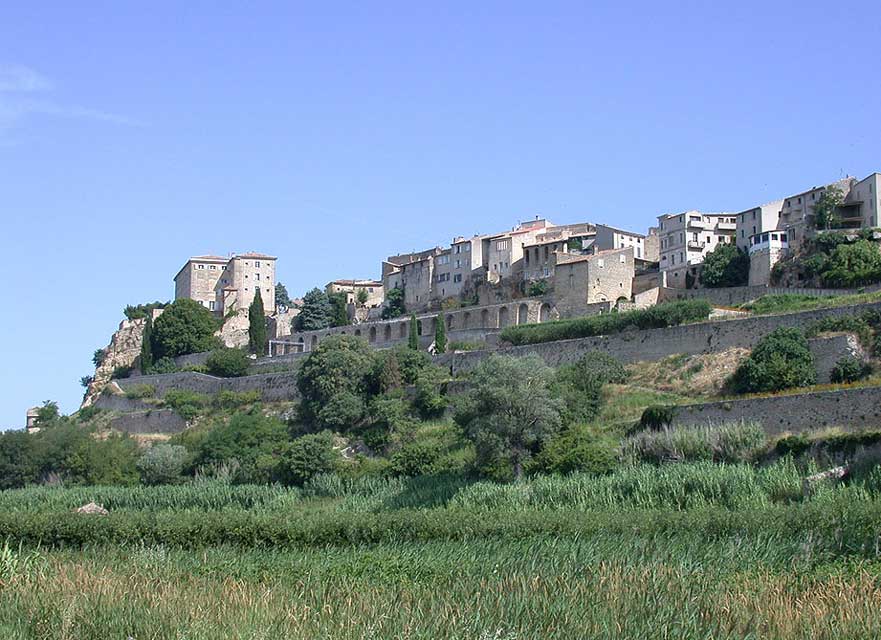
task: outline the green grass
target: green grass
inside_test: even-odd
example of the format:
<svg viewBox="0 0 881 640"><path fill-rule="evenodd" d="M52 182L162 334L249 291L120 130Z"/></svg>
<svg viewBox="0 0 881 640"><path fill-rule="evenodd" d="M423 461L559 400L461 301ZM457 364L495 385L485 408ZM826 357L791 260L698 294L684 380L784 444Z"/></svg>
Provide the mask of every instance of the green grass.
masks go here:
<svg viewBox="0 0 881 640"><path fill-rule="evenodd" d="M758 315L793 312L870 303L875 302L881 302L881 292L822 297L799 294L774 294L762 296L750 302L745 303L738 308Z"/></svg>

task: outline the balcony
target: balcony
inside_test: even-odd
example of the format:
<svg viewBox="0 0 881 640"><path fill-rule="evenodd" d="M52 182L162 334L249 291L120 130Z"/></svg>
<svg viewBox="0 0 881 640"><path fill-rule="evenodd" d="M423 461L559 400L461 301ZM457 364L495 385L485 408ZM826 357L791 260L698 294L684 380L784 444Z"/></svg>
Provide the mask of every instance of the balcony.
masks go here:
<svg viewBox="0 0 881 640"><path fill-rule="evenodd" d="M687 243L687 249L690 250L703 251L707 243L701 241L689 240Z"/></svg>

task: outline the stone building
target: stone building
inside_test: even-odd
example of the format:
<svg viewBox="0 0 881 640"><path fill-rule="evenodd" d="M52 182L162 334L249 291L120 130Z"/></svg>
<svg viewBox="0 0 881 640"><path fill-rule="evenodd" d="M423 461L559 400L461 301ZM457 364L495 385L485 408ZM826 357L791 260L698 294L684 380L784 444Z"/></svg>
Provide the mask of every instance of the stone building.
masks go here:
<svg viewBox="0 0 881 640"><path fill-rule="evenodd" d="M358 304L358 297L362 291L366 293L367 299L363 306L370 308L381 306L384 298L383 293L383 285L382 281L366 279L357 280L353 279L350 280L335 280L328 283L325 288L327 294L346 293L346 302L349 306Z"/></svg>
<svg viewBox="0 0 881 640"><path fill-rule="evenodd" d="M197 256L190 258L175 276L175 299L187 298L195 300L219 316L225 316L229 311L246 309L253 301L257 289L261 289L261 296L266 314L275 313L275 257L257 253L244 253L225 258L217 256Z"/></svg>
<svg viewBox="0 0 881 640"><path fill-rule="evenodd" d="M607 302L615 303L624 300L630 300L635 272L634 246L624 248L607 250L585 255L558 253L554 283L554 295L558 309L562 315L569 315L570 309L583 309L585 305Z"/></svg>
<svg viewBox="0 0 881 640"><path fill-rule="evenodd" d="M596 251L603 251L631 247L634 249L634 258L641 259L653 260L647 255L646 240L646 235L619 229L606 225L598 224L596 227L596 235L594 243ZM658 260L656 255L654 261Z"/></svg>
<svg viewBox="0 0 881 640"><path fill-rule="evenodd" d="M697 281L699 266L703 261L705 255L715 249L721 243L735 243L737 219L735 214L725 213L704 213L697 211L688 211L681 213L658 216L659 224L660 253L659 266L663 287L684 288Z"/></svg>

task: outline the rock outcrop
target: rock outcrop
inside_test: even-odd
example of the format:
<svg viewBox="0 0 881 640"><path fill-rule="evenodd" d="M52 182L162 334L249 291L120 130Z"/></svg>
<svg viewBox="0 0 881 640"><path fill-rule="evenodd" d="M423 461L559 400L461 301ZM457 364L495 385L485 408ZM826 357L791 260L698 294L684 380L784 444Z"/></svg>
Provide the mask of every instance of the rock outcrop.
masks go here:
<svg viewBox="0 0 881 640"><path fill-rule="evenodd" d="M87 388L80 408L88 407L93 404L109 381L117 368L132 367L140 354L146 318L133 320L123 320L112 337L110 343L104 350L104 357L101 364L97 366L92 381ZM154 310L154 319L160 315L163 310Z"/></svg>

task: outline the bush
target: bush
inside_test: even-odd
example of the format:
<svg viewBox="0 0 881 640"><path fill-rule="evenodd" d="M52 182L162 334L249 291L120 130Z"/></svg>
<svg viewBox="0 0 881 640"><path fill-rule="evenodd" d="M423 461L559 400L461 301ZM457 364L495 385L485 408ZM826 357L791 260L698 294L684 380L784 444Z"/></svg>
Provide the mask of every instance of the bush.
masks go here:
<svg viewBox="0 0 881 640"><path fill-rule="evenodd" d="M622 458L630 463L647 462L655 464L690 461L745 462L754 460L765 450L766 440L764 431L758 423L741 422L720 425L691 428L667 429L660 431L644 431L625 439L622 445Z"/></svg>
<svg viewBox="0 0 881 640"><path fill-rule="evenodd" d="M549 289L549 285L547 280L541 279L529 283L526 293L531 297L538 297L546 295Z"/></svg>
<svg viewBox="0 0 881 640"><path fill-rule="evenodd" d="M430 365L418 374L415 384L415 395L413 403L420 416L424 419L431 419L441 416L447 408L448 400L445 392L446 388L447 374L441 369Z"/></svg>
<svg viewBox="0 0 881 640"><path fill-rule="evenodd" d="M240 377L246 374L250 365L250 360L245 352L241 349L229 348L223 348L212 351L207 360L206 365L209 373L215 376L228 378L231 377Z"/></svg>
<svg viewBox="0 0 881 640"><path fill-rule="evenodd" d="M462 351L475 351L485 349L485 344L465 341L450 341L447 346L447 351L451 352Z"/></svg>
<svg viewBox="0 0 881 640"><path fill-rule="evenodd" d="M564 474L575 472L583 472L593 474L603 474L611 472L618 465L618 442L612 436L600 433L595 429L585 425L572 425L551 440L535 459L535 464L530 467L530 472L538 472Z"/></svg>
<svg viewBox="0 0 881 640"><path fill-rule="evenodd" d="M434 464L439 460L440 453L436 447L418 441L406 443L392 454L390 460L390 472L397 476L418 476L432 473Z"/></svg>
<svg viewBox="0 0 881 640"><path fill-rule="evenodd" d="M737 393L750 393L776 391L789 388L807 386L816 383L816 373L813 356L803 333L799 329L780 327L760 340L750 355L737 369L731 380L731 387Z"/></svg>
<svg viewBox="0 0 881 640"><path fill-rule="evenodd" d="M712 307L706 300L699 299L664 303L645 309L536 324L509 326L500 333L501 339L516 345L521 345L610 334L633 329L640 330L673 326L705 320L709 317Z"/></svg>
<svg viewBox="0 0 881 640"><path fill-rule="evenodd" d="M824 285L831 287L852 287L871 284L881 281L881 253L877 244L867 240L859 240L851 244L842 244L836 247L830 256L821 275Z"/></svg>
<svg viewBox="0 0 881 640"><path fill-rule="evenodd" d="M276 468L289 440L286 426L278 419L264 416L258 412L254 411L248 413L236 413L226 422L220 421L207 433L201 443L195 457L195 466L214 466L236 462L238 466L233 479L239 483L265 483L276 477L277 472Z"/></svg>
<svg viewBox="0 0 881 640"><path fill-rule="evenodd" d="M152 374L167 374L179 372L180 369L172 358L167 357L163 357L153 363L148 369L147 373Z"/></svg>
<svg viewBox="0 0 881 640"><path fill-rule="evenodd" d="M130 399L141 399L155 396L156 390L153 385L145 384L140 384L129 387L125 390L125 396Z"/></svg>
<svg viewBox="0 0 881 640"><path fill-rule="evenodd" d="M317 475L333 471L339 456L333 448L333 435L327 431L316 434L310 434L297 438L283 447L276 473L279 479L286 484L301 486Z"/></svg>
<svg viewBox="0 0 881 640"><path fill-rule="evenodd" d="M262 401L262 392L258 389L249 391L237 392L226 390L221 390L214 398L213 404L220 409L235 409L250 404L256 403Z"/></svg>
<svg viewBox="0 0 881 640"><path fill-rule="evenodd" d="M143 483L148 485L171 484L179 482L182 478L182 474L188 451L183 446L160 443L153 446L137 461L136 465Z"/></svg>
<svg viewBox="0 0 881 640"><path fill-rule="evenodd" d="M185 390L173 389L167 391L163 399L165 405L172 408L183 418L188 421L203 413L210 403L210 400L208 396Z"/></svg>
<svg viewBox="0 0 881 640"><path fill-rule="evenodd" d="M115 367L111 375L111 379L122 379L129 378L132 372L133 367L129 365L122 365Z"/></svg>
<svg viewBox="0 0 881 640"><path fill-rule="evenodd" d="M672 405L653 405L646 408L643 412L640 419L639 426L641 430L648 430L657 431L669 427L676 415L676 407Z"/></svg>
<svg viewBox="0 0 881 640"><path fill-rule="evenodd" d="M832 370L830 376L831 382L836 383L852 383L863 379L869 376L872 371L871 365L859 358L851 356L845 356L838 360Z"/></svg>
<svg viewBox="0 0 881 640"><path fill-rule="evenodd" d="M169 303L156 301L156 302L134 305L127 305L124 310L124 314L128 320L142 319L152 315L152 311L156 309L163 309L170 304Z"/></svg>

